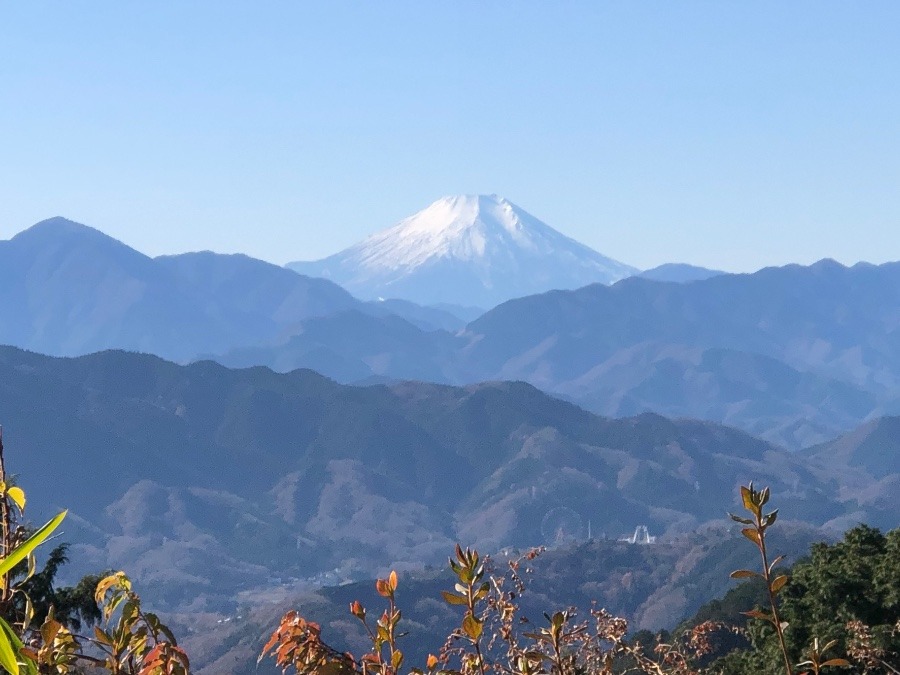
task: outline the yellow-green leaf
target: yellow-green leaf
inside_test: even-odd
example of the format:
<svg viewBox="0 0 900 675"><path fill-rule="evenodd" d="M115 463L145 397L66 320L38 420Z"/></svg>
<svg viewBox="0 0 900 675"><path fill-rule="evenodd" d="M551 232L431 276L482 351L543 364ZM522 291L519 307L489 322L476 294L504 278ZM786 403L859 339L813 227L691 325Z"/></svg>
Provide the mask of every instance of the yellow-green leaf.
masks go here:
<svg viewBox="0 0 900 675"><path fill-rule="evenodd" d="M751 512L755 512L755 505L753 502L751 489L745 486L741 486L740 490L743 504L744 508Z"/></svg>
<svg viewBox="0 0 900 675"><path fill-rule="evenodd" d="M111 589L116 588L120 590L127 591L131 590L131 586L130 581L127 577L124 572L120 571L107 576L98 583L96 588L94 597L97 604L102 606L106 593Z"/></svg>
<svg viewBox="0 0 900 675"><path fill-rule="evenodd" d="M6 671L12 675L19 675L19 669L18 660L9 637L4 630L0 630L0 664Z"/></svg>
<svg viewBox="0 0 900 675"><path fill-rule="evenodd" d="M463 630L468 637L474 641L476 641L480 638L483 628L482 623L471 614L467 614L464 619L462 625Z"/></svg>
<svg viewBox="0 0 900 675"><path fill-rule="evenodd" d="M0 561L0 575L5 575L39 545L52 534L66 516L67 511L63 511L56 516L38 530L30 537L10 552L11 553Z"/></svg>
<svg viewBox="0 0 900 675"><path fill-rule="evenodd" d="M32 551L27 557L28 562L27 569L27 573L24 581L26 581L32 577L36 572L36 557Z"/></svg>
<svg viewBox="0 0 900 675"><path fill-rule="evenodd" d="M27 629L30 623L34 616L34 611L33 604L31 598L27 595L25 595L25 615L23 624L25 629Z"/></svg>
<svg viewBox="0 0 900 675"><path fill-rule="evenodd" d="M0 662L10 673L19 674L24 671L25 675L38 675L37 668L33 660L24 653L27 649L21 640L6 621L0 618L0 640L8 646L12 653L12 657L13 661L12 668L7 667L5 660ZM6 658L0 655L1 660ZM0 646L0 652L4 648Z"/></svg>
<svg viewBox="0 0 900 675"><path fill-rule="evenodd" d="M9 488L6 493L12 501L16 504L20 511L24 511L26 503L26 499L24 491L19 487L15 486Z"/></svg>

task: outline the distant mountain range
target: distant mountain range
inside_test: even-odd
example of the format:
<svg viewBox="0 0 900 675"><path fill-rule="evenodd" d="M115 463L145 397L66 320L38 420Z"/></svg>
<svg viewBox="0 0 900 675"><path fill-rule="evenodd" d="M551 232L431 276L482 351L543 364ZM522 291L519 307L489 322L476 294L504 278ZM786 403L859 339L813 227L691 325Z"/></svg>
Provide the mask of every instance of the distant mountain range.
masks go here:
<svg viewBox="0 0 900 675"><path fill-rule="evenodd" d="M627 595L614 572L574 595L597 594L647 626L659 626L708 598L711 568L727 564L728 541L710 534L734 503L736 486L751 479L771 486L785 515L805 524L797 541L807 542L813 531L839 532L859 522L895 528L900 518L900 264L842 266L832 261L734 275L683 265L667 265L619 281L540 293L507 301L486 312L455 299L427 305L396 298L361 301L336 284L256 260L207 252L150 258L95 230L57 217L0 243L0 341L61 357L117 347L187 362L205 355L217 358L180 366L154 356L112 350L66 359L0 346L0 414L9 466L30 493L30 517L38 521L59 506L71 508L63 538L73 543L74 572L127 568L151 603L200 617L205 610L230 611L249 598L287 598L313 586L440 562L456 540L488 550L559 542L559 537L618 537L642 523L673 546L638 557L614 542L588 544L562 564L580 566L597 551L641 569ZM219 632L247 658L255 638L228 629ZM239 654L208 651L207 673ZM483 207L503 224L501 199ZM487 215L466 231L472 244ZM661 573L673 564L686 573Z"/></svg>
<svg viewBox="0 0 900 675"><path fill-rule="evenodd" d="M489 308L510 299L554 289L572 289L598 282L610 283L637 273L636 269L607 257L563 235L510 201L496 195L469 195L442 198L421 211L341 252L319 261L289 263L288 267L303 274L331 279L362 299L403 298L422 304L451 303Z"/></svg>
<svg viewBox="0 0 900 675"><path fill-rule="evenodd" d="M651 280L684 283L703 280L724 274L725 272L687 264L679 263L667 263L639 273L637 276Z"/></svg>
<svg viewBox="0 0 900 675"><path fill-rule="evenodd" d="M235 346L272 340L302 318L358 306L358 302L346 291L327 281L308 278L248 257L197 253L152 259L92 228L56 217L42 222L0 244L0 303L5 317L0 326L0 341L49 354L70 355L116 347L160 354L170 358L185 359Z"/></svg>
<svg viewBox="0 0 900 675"><path fill-rule="evenodd" d="M425 332L373 317L350 313L303 321L303 330L283 345L222 355L222 362L232 365L266 364L281 370L307 366L346 382L416 378L457 384L487 380L522 380L606 415L633 415L645 411L720 421L793 448L817 444L870 418L900 412L900 264L843 266L829 260L807 267L768 268L753 274L716 276L679 285L632 277L610 286L596 284L572 291L556 291L510 301L489 311L455 334Z"/></svg>
<svg viewBox="0 0 900 675"><path fill-rule="evenodd" d="M335 284L243 256L193 253L152 259L95 230L63 219L50 219L0 244L0 300L4 309L0 342L54 355L76 355L113 347L148 352L181 362L210 357L232 366L267 365L282 372L307 367L346 383L371 383L413 379L460 385L488 380L520 379L606 416L634 415L645 411L724 422L791 448L815 445L874 417L900 413L900 264L842 266L832 261L734 275L681 265L668 265L612 284L595 284L569 291L554 291L511 300L479 316L479 309L448 305L423 306L407 300L360 301ZM502 200L487 201L503 214Z"/></svg>
<svg viewBox="0 0 900 675"><path fill-rule="evenodd" d="M0 241L0 304L3 308L3 319L0 323L0 342L54 355L76 355L109 348L120 348L151 353L180 361L248 345L273 344L291 335L303 319L351 309L380 316L401 315L422 329L458 329L467 322L445 308L427 308L400 299L377 303L363 303L332 282L307 277L247 256L201 252L151 258L94 229L62 218L53 218L37 224L7 241ZM473 315L461 310L467 319Z"/></svg>
<svg viewBox="0 0 900 675"><path fill-rule="evenodd" d="M736 485L751 479L771 486L785 515L811 524L841 529L857 521L896 526L900 509L892 491L899 474L896 449L885 464L860 467L849 451L798 456L732 429L713 424L648 415L616 420L598 417L522 383L483 384L460 388L411 382L387 386L347 387L305 370L281 375L261 367L234 371L208 361L182 367L147 355L107 352L74 359L53 358L4 347L0 351L0 403L8 467L29 491L31 518L38 520L59 506L71 509L63 539L75 543L72 557L84 569L127 568L156 601L194 609L230 603L239 589L279 585L272 579L305 578L336 568L349 577L372 574L388 565L406 567L442 561L455 540L487 550L555 542L556 525L544 523L559 508L570 514L567 532L585 537L589 521L595 536L618 537L645 523L655 535L686 533L736 507Z"/></svg>

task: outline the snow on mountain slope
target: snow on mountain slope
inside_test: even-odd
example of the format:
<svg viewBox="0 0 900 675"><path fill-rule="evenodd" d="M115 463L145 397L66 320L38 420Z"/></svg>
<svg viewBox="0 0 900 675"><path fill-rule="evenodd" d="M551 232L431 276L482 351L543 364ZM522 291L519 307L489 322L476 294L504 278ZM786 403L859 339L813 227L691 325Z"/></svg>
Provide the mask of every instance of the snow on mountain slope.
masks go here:
<svg viewBox="0 0 900 675"><path fill-rule="evenodd" d="M358 244L320 261L288 263L288 267L304 274L325 277L342 285L355 295L368 299L383 297L401 298L425 304L444 303L490 307L512 298L557 289L571 289L597 282L611 283L636 273L634 268L611 259L563 235L514 204L496 195L445 197L392 227L372 235Z"/></svg>

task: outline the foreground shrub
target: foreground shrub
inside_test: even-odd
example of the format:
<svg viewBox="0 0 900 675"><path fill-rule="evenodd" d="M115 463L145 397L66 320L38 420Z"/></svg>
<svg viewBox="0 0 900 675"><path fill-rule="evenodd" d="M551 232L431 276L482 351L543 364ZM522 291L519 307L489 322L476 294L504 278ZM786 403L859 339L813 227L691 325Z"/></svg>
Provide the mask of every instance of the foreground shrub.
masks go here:
<svg viewBox="0 0 900 675"><path fill-rule="evenodd" d="M92 589L93 603L85 602L85 588L65 589L69 593L56 593L52 587L52 578L64 559L65 549L57 547L43 570L38 573L34 550L48 539L65 518L66 512L62 512L38 529L31 531L23 519L27 500L23 489L9 483L5 468L2 432L0 428L0 668L13 675L73 675L87 668L93 673L109 673L115 675L189 675L190 669L188 657L178 646L174 636L155 614L143 610L139 596L134 592L127 576L121 572L106 576ZM91 636L76 634L83 622L90 623L97 619L102 621ZM57 616L55 603L64 605L65 616Z"/></svg>
<svg viewBox="0 0 900 675"><path fill-rule="evenodd" d="M777 521L778 511L766 511L770 490L755 490L752 484L741 488L741 502L747 515L731 515L760 555L760 571L745 569L732 572L733 579L750 579L754 585L748 597L756 597L761 589L766 605L741 612L751 620L746 629L707 620L650 645L627 639L627 622L595 607L581 618L573 608L543 614L543 620L536 623L522 615L518 600L526 590L524 575L538 550L506 563L505 569L496 572L476 551L458 547L448 564L455 578L454 589L441 592L445 602L460 609L459 624L436 654L429 655L423 667L406 667L402 646L401 612L396 603L397 573L376 582L376 589L387 605L374 621L359 601L350 604L350 613L363 625L372 647L360 656L335 649L323 640L320 626L292 611L285 615L265 646L258 660L272 657L281 669L303 675L458 675L600 675L634 672L655 675L688 675L707 673L746 675L765 673L793 675L851 668L853 673L900 673L890 662L897 655L882 640L886 631L896 638L898 631L889 625L900 606L900 553L895 532L879 543L858 544L861 532L871 530L851 531L843 547L814 546L812 560L796 566L792 578L778 567L783 558L770 552L766 533ZM741 633L752 649L715 659L723 642L722 635ZM860 567L851 572L840 568L841 564ZM847 544L859 553L848 557ZM838 585L831 589L823 579ZM871 554L881 550L883 558Z"/></svg>

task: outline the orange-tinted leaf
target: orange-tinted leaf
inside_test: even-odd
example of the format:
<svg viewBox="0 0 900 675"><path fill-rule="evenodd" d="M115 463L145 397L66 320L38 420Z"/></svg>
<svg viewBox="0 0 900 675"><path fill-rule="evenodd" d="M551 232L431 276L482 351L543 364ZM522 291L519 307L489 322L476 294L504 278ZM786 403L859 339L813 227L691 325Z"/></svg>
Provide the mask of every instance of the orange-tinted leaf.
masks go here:
<svg viewBox="0 0 900 675"><path fill-rule="evenodd" d="M742 534L748 539L754 543L758 546L760 545L760 541L758 532L754 528L742 528Z"/></svg>
<svg viewBox="0 0 900 675"><path fill-rule="evenodd" d="M787 575L780 575L773 580L771 587L773 593L777 593L787 583L788 579Z"/></svg>
<svg viewBox="0 0 900 675"><path fill-rule="evenodd" d="M773 617L770 615L764 612L756 610L752 610L741 613L745 615L754 618L771 622L773 621Z"/></svg>
<svg viewBox="0 0 900 675"><path fill-rule="evenodd" d="M748 570L736 570L731 573L730 577L734 579L747 578L757 577L760 576L758 573Z"/></svg>
<svg viewBox="0 0 900 675"><path fill-rule="evenodd" d="M454 594L448 591L441 591L442 596L447 603L453 605L467 605L467 600L465 597Z"/></svg>
<svg viewBox="0 0 900 675"><path fill-rule="evenodd" d="M849 661L845 659L841 658L834 658L824 662L825 663L820 664L822 667L827 666L839 666L848 667L851 665Z"/></svg>
<svg viewBox="0 0 900 675"><path fill-rule="evenodd" d="M750 487L741 486L740 490L742 501L744 508L751 512L755 512L755 505L753 501L753 497L752 492Z"/></svg>

